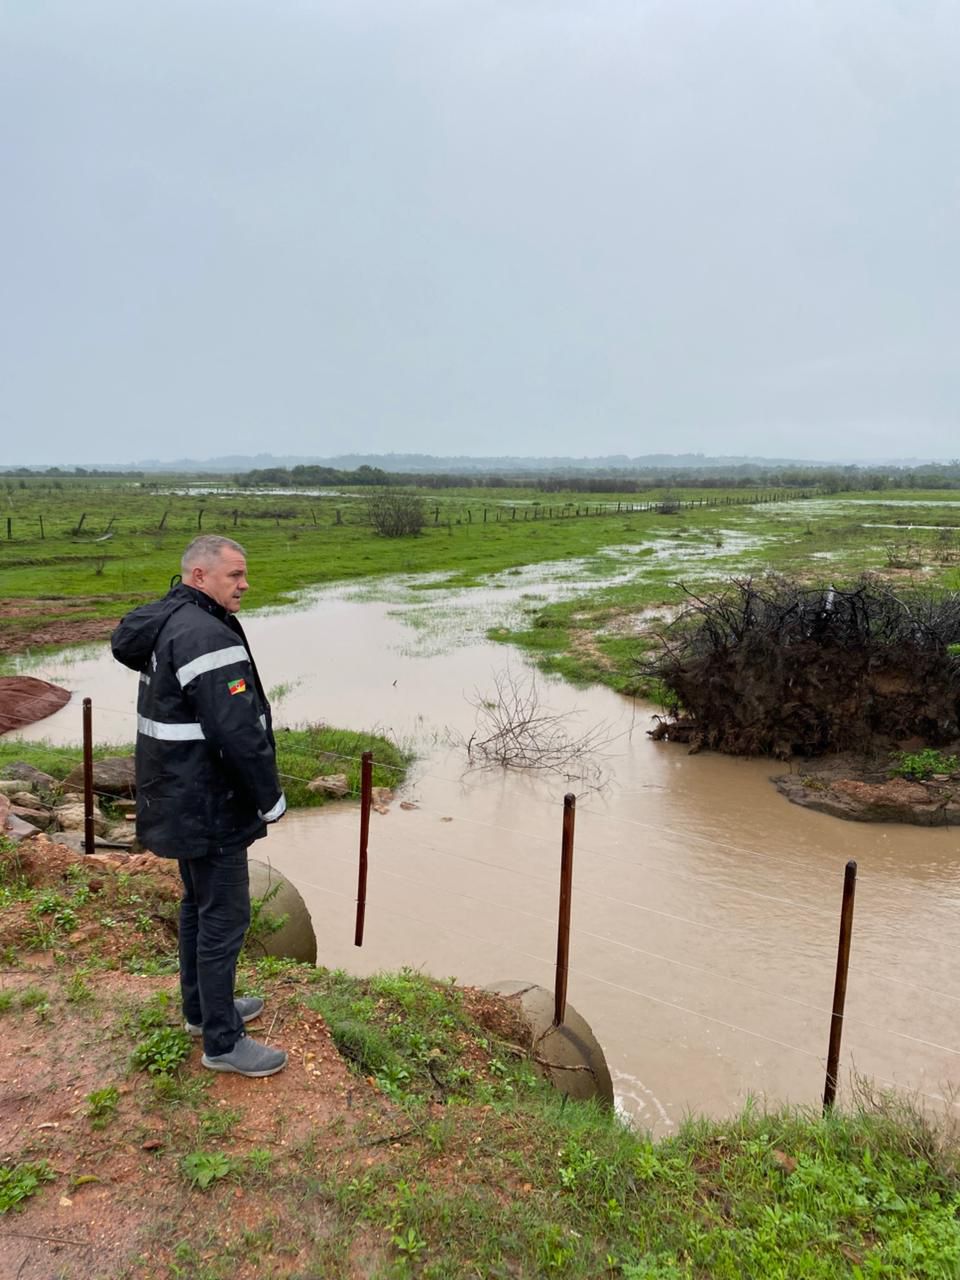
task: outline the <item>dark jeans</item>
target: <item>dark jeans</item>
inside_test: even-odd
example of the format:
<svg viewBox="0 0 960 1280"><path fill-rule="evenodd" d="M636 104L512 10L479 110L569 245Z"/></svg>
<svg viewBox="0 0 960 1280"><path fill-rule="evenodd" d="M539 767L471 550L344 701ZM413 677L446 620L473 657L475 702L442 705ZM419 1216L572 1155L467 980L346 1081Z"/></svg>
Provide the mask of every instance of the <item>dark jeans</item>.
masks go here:
<svg viewBox="0 0 960 1280"><path fill-rule="evenodd" d="M234 1006L234 990L236 963L250 920L249 878L246 848L238 851L178 861L184 888L180 911L179 949L181 990L184 1016L189 1023L202 1026L204 1051L209 1055L229 1053L243 1032L243 1023Z"/></svg>

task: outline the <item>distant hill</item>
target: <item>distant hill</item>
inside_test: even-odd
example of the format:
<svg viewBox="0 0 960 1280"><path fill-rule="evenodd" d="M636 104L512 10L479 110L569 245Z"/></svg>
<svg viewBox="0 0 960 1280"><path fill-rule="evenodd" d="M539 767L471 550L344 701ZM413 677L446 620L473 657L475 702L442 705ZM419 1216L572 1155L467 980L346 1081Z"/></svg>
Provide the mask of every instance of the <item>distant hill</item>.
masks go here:
<svg viewBox="0 0 960 1280"><path fill-rule="evenodd" d="M888 458L830 461L748 455L708 455L703 453L581 456L444 456L419 453L345 454L327 457L262 453L254 455L223 455L206 459L183 458L172 460L151 459L122 463L86 463L81 467L71 463L52 468L42 465L17 467L0 465L1 473L57 472L64 474L104 474L116 472L162 474L240 474L253 471L286 470L301 466L324 467L348 473L364 467L388 473L481 476L556 475L614 475L620 473L740 471L749 472L796 468L805 470L873 467L905 469L944 465L947 461L915 458Z"/></svg>
<svg viewBox="0 0 960 1280"><path fill-rule="evenodd" d="M870 462L827 462L778 457L707 455L703 453L582 456L445 456L416 453L388 453L384 454L346 454L329 457L298 455L225 455L204 460L182 459L163 461L152 459L124 465L104 465L103 469L141 470L147 472L237 473L246 471L314 465L349 471L365 466L391 472L418 473L524 473L601 472L723 468L747 466L776 467L819 467L889 465L908 467L921 465L929 459L877 459Z"/></svg>

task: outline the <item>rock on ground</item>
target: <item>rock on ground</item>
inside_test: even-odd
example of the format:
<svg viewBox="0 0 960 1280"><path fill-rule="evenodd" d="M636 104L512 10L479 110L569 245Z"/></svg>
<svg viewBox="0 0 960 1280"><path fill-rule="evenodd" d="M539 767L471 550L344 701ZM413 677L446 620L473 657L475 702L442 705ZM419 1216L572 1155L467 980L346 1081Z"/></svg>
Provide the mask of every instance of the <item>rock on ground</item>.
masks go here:
<svg viewBox="0 0 960 1280"><path fill-rule="evenodd" d="M830 775L827 771L784 775L774 779L777 789L792 802L817 811L849 820L868 822L896 822L927 826L955 825L960 822L960 783L945 781L915 782L899 777L876 781Z"/></svg>
<svg viewBox="0 0 960 1280"><path fill-rule="evenodd" d="M125 798L131 798L135 795L136 789L134 757L129 756L123 757L107 757L93 761L93 790L99 794ZM83 765L78 765L68 774L63 783L63 789L67 791L82 791L84 786Z"/></svg>

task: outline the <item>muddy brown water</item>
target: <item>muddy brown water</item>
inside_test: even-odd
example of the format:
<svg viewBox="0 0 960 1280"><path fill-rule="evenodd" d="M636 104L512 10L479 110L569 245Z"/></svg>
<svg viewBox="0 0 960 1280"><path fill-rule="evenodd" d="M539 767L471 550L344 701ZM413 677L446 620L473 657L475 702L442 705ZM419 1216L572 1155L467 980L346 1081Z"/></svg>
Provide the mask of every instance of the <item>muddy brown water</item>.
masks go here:
<svg viewBox="0 0 960 1280"><path fill-rule="evenodd" d="M847 823L789 805L768 781L777 766L702 754L646 738L652 709L599 688L584 691L542 680L542 700L565 717L572 735L604 723L606 785L599 792L556 776L469 770L449 733L469 734L476 715L468 699L490 691L497 670L526 671L522 655L482 639L486 628L518 606L525 581L497 591L417 596L398 588L386 602L343 589L326 593L292 611L248 615L244 621L267 686L290 685L276 701L279 723L316 721L392 734L414 746L419 756L389 813L372 815L365 944L353 947L359 811L350 803L288 814L255 849L298 883L314 919L322 963L361 972L409 966L476 985L514 977L553 986L562 803L567 788L578 794L569 999L590 1022L606 1052L622 1110L654 1132L670 1132L686 1112L731 1113L749 1096L817 1105L823 1087L844 863L856 858L859 876L842 1064L842 1088L849 1092L853 1072L921 1093L928 1104L958 1114L950 1093L960 1078L960 836L956 831ZM74 743L79 735L81 697L93 697L98 740L130 741L136 680L99 647L78 658L46 659L28 670L75 690L71 705L20 735Z"/></svg>

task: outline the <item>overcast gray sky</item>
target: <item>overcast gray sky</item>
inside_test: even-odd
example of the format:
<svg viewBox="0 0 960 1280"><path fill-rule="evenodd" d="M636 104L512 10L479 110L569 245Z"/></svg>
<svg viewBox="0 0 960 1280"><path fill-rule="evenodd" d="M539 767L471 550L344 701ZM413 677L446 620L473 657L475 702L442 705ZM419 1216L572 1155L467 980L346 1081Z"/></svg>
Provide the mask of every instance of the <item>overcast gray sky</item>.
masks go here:
<svg viewBox="0 0 960 1280"><path fill-rule="evenodd" d="M196 0L0 0L0 137L2 141L0 377L1 462L86 462L241 453L636 454L661 451L855 459L958 456L960 269L960 0Z"/></svg>

